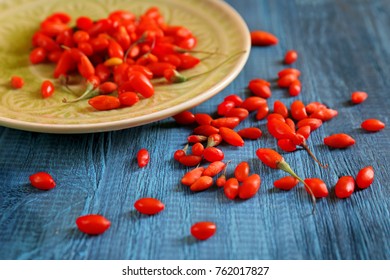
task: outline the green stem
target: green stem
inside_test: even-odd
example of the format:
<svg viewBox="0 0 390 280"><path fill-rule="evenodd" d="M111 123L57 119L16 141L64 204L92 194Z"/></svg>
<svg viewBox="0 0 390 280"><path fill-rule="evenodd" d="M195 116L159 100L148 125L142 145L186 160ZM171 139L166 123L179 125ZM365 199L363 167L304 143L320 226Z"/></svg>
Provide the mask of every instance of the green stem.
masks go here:
<svg viewBox="0 0 390 280"><path fill-rule="evenodd" d="M315 213L316 199L311 189L304 180L299 177L292 169L289 165L288 163L283 160L284 161L279 162L277 166L278 168L286 172L298 180L305 185L305 186L309 192L312 200L313 206L312 210L312 214L314 214Z"/></svg>
<svg viewBox="0 0 390 280"><path fill-rule="evenodd" d="M314 160L316 162L323 168L328 168L328 164L325 164L325 165L320 162L311 151L308 146L306 142L306 141L302 143L304 144L299 145L303 147Z"/></svg>
<svg viewBox="0 0 390 280"><path fill-rule="evenodd" d="M237 56L246 52L245 49L244 51L240 51L232 55L222 62L214 67L210 69L205 72L197 74L194 75L187 78L187 80L189 80L200 76L203 75L210 73L218 68L224 64L230 61Z"/></svg>
<svg viewBox="0 0 390 280"><path fill-rule="evenodd" d="M87 87L84 93L80 96L79 97L69 101L65 98L61 101L64 103L70 104L68 103L74 103L84 99L92 97L98 95L99 91L96 89L95 89L93 84L92 83L88 83Z"/></svg>

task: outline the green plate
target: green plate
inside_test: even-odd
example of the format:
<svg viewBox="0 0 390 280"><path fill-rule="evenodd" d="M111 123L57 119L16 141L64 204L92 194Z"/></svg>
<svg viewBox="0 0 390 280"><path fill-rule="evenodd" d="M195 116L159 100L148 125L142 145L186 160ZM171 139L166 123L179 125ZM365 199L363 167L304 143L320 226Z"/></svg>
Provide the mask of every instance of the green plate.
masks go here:
<svg viewBox="0 0 390 280"><path fill-rule="evenodd" d="M221 0L134 0L130 1L126 0L69 0L65 1L55 0L48 1L40 0L6 0L0 2L0 121L0 125L23 130L50 133L84 133L117 130L141 125L163 119L193 107L207 100L225 88L239 73L246 63L250 49L250 38L248 29L244 21L234 9ZM168 84L158 80L153 81L156 89L153 97L142 100L133 106L109 111L96 111L85 100L72 104L62 104L63 98L71 99L77 97L62 88L58 81L53 78L54 64L32 65L29 61L32 34L37 30L41 21L53 12L65 12L71 15L73 21L80 16L88 16L94 19L104 18L112 11L120 9L127 10L139 15L152 6L157 6L169 24L186 26L194 33L198 40L197 50L218 52L212 55L196 54L203 61L193 69L182 72L185 76L191 76L208 71L220 65L217 69L209 73L179 84ZM40 94L40 84L47 79L51 79L56 86L56 92L52 97L43 99ZM11 89L9 80L12 75L23 76L26 85L20 90Z"/></svg>

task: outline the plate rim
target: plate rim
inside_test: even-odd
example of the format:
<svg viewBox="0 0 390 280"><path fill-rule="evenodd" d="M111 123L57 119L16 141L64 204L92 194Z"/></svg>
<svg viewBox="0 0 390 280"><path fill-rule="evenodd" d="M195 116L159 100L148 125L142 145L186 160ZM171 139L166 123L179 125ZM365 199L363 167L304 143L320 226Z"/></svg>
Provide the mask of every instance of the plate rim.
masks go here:
<svg viewBox="0 0 390 280"><path fill-rule="evenodd" d="M243 44L244 48L242 54L238 56L236 64L226 76L212 87L193 98L169 108L164 109L150 114L136 117L112 121L92 123L69 124L43 123L31 122L4 117L0 115L0 125L6 127L25 131L56 134L72 134L93 133L115 131L140 126L158 121L170 117L183 111L188 110L206 101L219 93L231 83L240 73L247 61L250 53L251 46L249 29L246 23L240 14L229 4L222 0L207 0L220 7L232 17L237 26L244 36Z"/></svg>

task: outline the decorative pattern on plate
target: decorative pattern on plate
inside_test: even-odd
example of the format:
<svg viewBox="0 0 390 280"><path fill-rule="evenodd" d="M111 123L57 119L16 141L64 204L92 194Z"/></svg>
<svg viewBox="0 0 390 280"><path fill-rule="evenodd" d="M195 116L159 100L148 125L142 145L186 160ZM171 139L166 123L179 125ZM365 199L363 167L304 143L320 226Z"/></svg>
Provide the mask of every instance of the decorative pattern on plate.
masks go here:
<svg viewBox="0 0 390 280"><path fill-rule="evenodd" d="M64 1L56 0L49 1L39 0L35 1L23 0L12 1L8 0L0 2L0 59L2 63L0 70L0 125L35 131L69 133L103 131L118 129L139 125L164 118L197 105L221 91L238 73L244 65L249 54L249 37L245 23L227 4L218 0L199 1L195 0L135 0L131 1L121 0L85 1L73 0ZM153 81L156 87L155 95L151 98L143 100L132 107L115 110L98 112L88 105L86 101L66 105L61 102L63 98L71 99L77 97L64 90L55 79L56 91L52 98L42 99L39 90L41 82L46 79L51 79L54 66L49 64L37 65L30 65L28 57L31 46L31 36L45 17L53 12L60 11L69 13L74 21L78 16L87 15L94 19L106 17L109 12L119 9L129 10L139 15L151 6L159 7L167 22L186 26L198 37L198 50L217 51L215 55L198 54L202 61L195 69L188 70L182 73L189 76L204 72L220 64L233 54L245 51L223 64L215 71L180 84L166 84L162 79ZM19 90L14 90L9 87L9 80L12 75L21 75L25 80L25 86Z"/></svg>

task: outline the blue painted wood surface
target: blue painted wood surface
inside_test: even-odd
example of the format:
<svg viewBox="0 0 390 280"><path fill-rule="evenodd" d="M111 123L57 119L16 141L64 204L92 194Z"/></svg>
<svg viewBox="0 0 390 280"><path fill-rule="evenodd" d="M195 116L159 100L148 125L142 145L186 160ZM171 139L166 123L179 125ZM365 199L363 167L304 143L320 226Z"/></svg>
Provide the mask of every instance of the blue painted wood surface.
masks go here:
<svg viewBox="0 0 390 280"><path fill-rule="evenodd" d="M321 177L330 189L329 197L319 200L316 214L310 216L311 204L307 194L302 187L286 192L275 190L271 184L285 173L267 168L256 159L255 152L258 147L276 147L276 141L266 133L259 141L248 141L243 148L222 147L228 160L233 160L227 173L231 174L234 165L245 160L249 162L253 172L260 174L262 181L261 189L257 196L247 201L228 201L220 188L194 194L180 184L179 180L186 170L172 159L173 152L183 146L190 129L177 126L171 118L144 126L113 132L82 135L54 135L26 132L0 127L0 259L390 259L390 247L389 128L377 133L365 133L360 128L361 121L367 118L379 118L389 125L390 53L390 2L386 0L319 0L251 1L229 0L230 4L242 15L250 29L261 29L275 33L281 41L277 46L266 48L253 48L248 62L243 71L227 89L191 111L212 113L227 94L236 93L243 97L248 95L245 89L249 80L256 77L274 80L277 72L283 68L281 61L286 50L295 48L301 56L295 66L302 71L303 93L292 99L284 90L274 89L269 104L278 99L289 105L296 98L304 102L320 101L339 111L339 116L324 125L310 136L310 145L320 160L331 165L328 169L319 168L303 151L283 155L302 177ZM359 169L371 164L376 172L375 182L369 189L355 192L351 198L343 200L335 198L333 187L340 175L356 175ZM76 230L75 220L79 215L98 212L112 221L112 227L101 236L89 237ZM166 205L166 210L156 216L146 217L134 211L133 204L139 197L151 196L161 199ZM196 242L189 234L190 225L201 220L213 220L218 226L217 234L205 242ZM325 136L339 132L348 133L356 139L356 145L346 150L330 150L321 143ZM36 190L29 185L28 176L40 170L50 172L57 180L57 188L47 192ZM151 162L145 169L138 169L134 157L140 148L148 148L151 153ZM356 90L368 91L369 97L365 103L355 106L349 105L350 93ZM242 127L254 125L266 131L264 120L257 123L252 116L243 122Z"/></svg>

